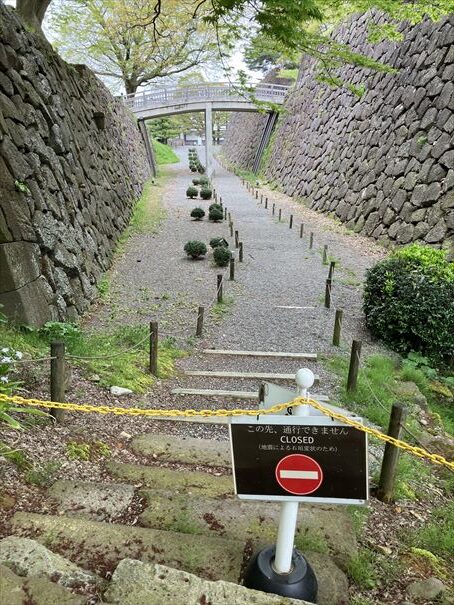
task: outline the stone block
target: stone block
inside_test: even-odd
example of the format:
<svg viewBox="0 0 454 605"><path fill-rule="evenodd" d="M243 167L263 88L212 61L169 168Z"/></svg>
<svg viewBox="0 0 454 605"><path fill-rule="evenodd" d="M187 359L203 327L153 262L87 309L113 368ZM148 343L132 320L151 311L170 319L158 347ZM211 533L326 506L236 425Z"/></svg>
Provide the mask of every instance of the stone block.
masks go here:
<svg viewBox="0 0 454 605"><path fill-rule="evenodd" d="M39 245L27 242L10 242L0 244L0 294L21 288L27 284L37 279L40 274L40 254Z"/></svg>

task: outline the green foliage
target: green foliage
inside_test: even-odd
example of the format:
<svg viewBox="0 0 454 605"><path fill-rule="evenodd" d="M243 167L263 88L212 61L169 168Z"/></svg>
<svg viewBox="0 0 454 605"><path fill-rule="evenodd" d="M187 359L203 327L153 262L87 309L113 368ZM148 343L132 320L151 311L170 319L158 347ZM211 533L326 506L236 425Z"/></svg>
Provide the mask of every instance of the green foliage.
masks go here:
<svg viewBox="0 0 454 605"><path fill-rule="evenodd" d="M229 249L223 246L219 246L214 248L213 256L215 261L216 265L220 267L224 267L228 265L231 257L231 253Z"/></svg>
<svg viewBox="0 0 454 605"><path fill-rule="evenodd" d="M195 207L191 212L190 216L196 220L197 221L201 220L205 215L205 211L201 208L199 207Z"/></svg>
<svg viewBox="0 0 454 605"><path fill-rule="evenodd" d="M104 275L98 283L97 286L98 291L100 296L103 300L107 299L110 291L110 281L107 275Z"/></svg>
<svg viewBox="0 0 454 605"><path fill-rule="evenodd" d="M201 199L206 200L207 200L211 199L212 195L212 190L206 186L203 186L200 191L200 195Z"/></svg>
<svg viewBox="0 0 454 605"><path fill-rule="evenodd" d="M363 547L359 553L351 558L347 566L347 574L351 581L355 583L360 589L371 589L376 586L377 578L373 565L373 555L371 551Z"/></svg>
<svg viewBox="0 0 454 605"><path fill-rule="evenodd" d="M189 186L186 191L186 196L191 199L192 199L198 196L198 190L197 188L193 186Z"/></svg>
<svg viewBox="0 0 454 605"><path fill-rule="evenodd" d="M450 557L454 551L454 502L452 501L444 506L433 510L430 520L421 528L407 532L404 536L405 541L412 546L429 551L433 554L443 557L446 556Z"/></svg>
<svg viewBox="0 0 454 605"><path fill-rule="evenodd" d="M111 453L110 447L105 443L101 441L95 441L90 443L78 442L68 442L66 446L66 455L71 460L80 460L84 461L93 460L105 457L109 457Z"/></svg>
<svg viewBox="0 0 454 605"><path fill-rule="evenodd" d="M200 179L200 178L195 177L197 178L192 179L192 182L194 186L197 186L201 184Z"/></svg>
<svg viewBox="0 0 454 605"><path fill-rule="evenodd" d="M25 482L29 484L44 488L50 487L54 481L57 473L61 467L61 462L53 461L46 462L38 466L35 466L27 471L24 476Z"/></svg>
<svg viewBox="0 0 454 605"><path fill-rule="evenodd" d="M32 195L31 194L30 190L27 184L24 182L17 180L15 180L15 188L20 192L28 196Z"/></svg>
<svg viewBox="0 0 454 605"><path fill-rule="evenodd" d="M204 256L207 252L207 248L205 244L200 241L194 240L186 243L184 247L186 254L194 259Z"/></svg>
<svg viewBox="0 0 454 605"><path fill-rule="evenodd" d="M157 118L147 121L146 124L148 131L153 141L153 145L156 143L162 143L166 145L169 138L173 138L179 135L180 131L173 118L164 117L162 118ZM155 148L155 152L158 153L159 145ZM171 162L162 162L166 164ZM177 157L176 161L178 161Z"/></svg>
<svg viewBox="0 0 454 605"><path fill-rule="evenodd" d="M217 238L212 238L209 243L211 248L215 249L216 248L220 246L227 247L228 249L229 245L228 241L221 237L215 237Z"/></svg>
<svg viewBox="0 0 454 605"><path fill-rule="evenodd" d="M152 142L157 164L160 165L170 164L179 162L179 158L175 153L172 148L167 145L156 140L153 140Z"/></svg>
<svg viewBox="0 0 454 605"><path fill-rule="evenodd" d="M222 221L224 217L224 214L222 210L215 208L209 211L209 220L216 222Z"/></svg>
<svg viewBox="0 0 454 605"><path fill-rule="evenodd" d="M213 210L218 210L222 212L223 212L223 208L220 204L216 203L214 203L209 206L209 211L211 212Z"/></svg>
<svg viewBox="0 0 454 605"><path fill-rule="evenodd" d="M198 164L197 169L197 170L200 174L204 174L206 172L206 168L201 164Z"/></svg>
<svg viewBox="0 0 454 605"><path fill-rule="evenodd" d="M197 179L199 180L199 184L203 187L208 186L207 188L209 188L210 182L209 178L206 176L201 176Z"/></svg>
<svg viewBox="0 0 454 605"><path fill-rule="evenodd" d="M23 471L27 470L31 468L31 464L26 455L22 450L12 448L6 444L0 441L0 455L13 464L20 470Z"/></svg>
<svg viewBox="0 0 454 605"><path fill-rule="evenodd" d="M190 164L190 167L189 165L191 172L197 172L197 166L194 164Z"/></svg>
<svg viewBox="0 0 454 605"><path fill-rule="evenodd" d="M51 321L44 324L44 325L39 331L46 342L50 343L53 341L57 341L61 340L68 343L77 339L81 336L81 330L75 323Z"/></svg>
<svg viewBox="0 0 454 605"><path fill-rule="evenodd" d="M451 336L454 332L454 265L447 261L445 251L437 250L424 246L413 244L394 253L391 257L380 262L367 272L364 296L364 310L366 317L366 323L373 335L400 352L417 351L432 359L446 362L454 356L454 340Z"/></svg>

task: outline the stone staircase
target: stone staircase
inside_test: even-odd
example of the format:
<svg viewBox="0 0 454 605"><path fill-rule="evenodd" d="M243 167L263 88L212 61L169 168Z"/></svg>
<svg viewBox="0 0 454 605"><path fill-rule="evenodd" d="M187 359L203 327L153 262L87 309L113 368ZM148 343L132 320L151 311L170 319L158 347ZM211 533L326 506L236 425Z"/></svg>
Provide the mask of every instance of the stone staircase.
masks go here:
<svg viewBox="0 0 454 605"><path fill-rule="evenodd" d="M237 586L243 569L253 551L275 541L279 504L239 501L233 493L228 442L176 437L172 435L146 434L132 439L131 448L145 464L127 464L112 460L105 465L111 478L102 483L58 481L48 490L48 497L54 507L55 515L19 511L12 519L12 535L34 539L25 543L39 544L99 578L97 594L105 593L103 602L130 605L161 603L192 605L203 603L222 604L245 603L292 603L287 599L274 600L263 593L247 597L241 591L250 592ZM349 515L341 509L302 506L295 543L306 554L318 577L320 586L318 600L319 605L339 605L346 602L348 586L344 570L350 557L358 551ZM0 564L5 563L22 576L29 575L21 561L32 558L26 548L12 554L0 540ZM131 591L129 601L119 587L125 585L128 569L131 576L141 577L141 587ZM189 600L177 597L189 582L200 599L202 594L212 594L215 600ZM166 601L151 600L151 594L165 594L162 577L173 578ZM218 581L225 583L224 594L235 594L235 600L221 600ZM84 598L68 594L68 604L85 603ZM140 503L137 516L131 517L129 511ZM111 583L106 585L105 579L112 577ZM43 573L50 579L56 575ZM14 585L13 578L9 576L10 585Z"/></svg>

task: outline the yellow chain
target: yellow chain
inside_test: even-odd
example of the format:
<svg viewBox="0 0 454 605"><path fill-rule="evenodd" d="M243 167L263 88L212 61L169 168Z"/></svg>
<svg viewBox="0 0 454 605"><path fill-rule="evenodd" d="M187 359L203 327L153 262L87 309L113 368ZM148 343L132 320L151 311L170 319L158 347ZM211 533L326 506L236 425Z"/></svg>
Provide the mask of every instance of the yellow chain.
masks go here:
<svg viewBox="0 0 454 605"><path fill-rule="evenodd" d="M322 405L316 400L299 397L287 403L278 404L270 408L254 410L235 409L231 410L222 409L214 410L206 409L198 410L190 409L184 410L150 409L97 406L89 404L80 404L45 401L37 399L28 399L18 396L10 396L0 393L0 402L4 401L27 406L82 412L106 414L153 417L219 417L252 416L275 414L294 406L303 405L310 405L327 416L340 421L354 428L395 446L416 456L446 467L454 471L454 462L448 460L440 455L431 453L420 447L413 446L403 441L396 439L370 427L368 427L353 419Z"/></svg>

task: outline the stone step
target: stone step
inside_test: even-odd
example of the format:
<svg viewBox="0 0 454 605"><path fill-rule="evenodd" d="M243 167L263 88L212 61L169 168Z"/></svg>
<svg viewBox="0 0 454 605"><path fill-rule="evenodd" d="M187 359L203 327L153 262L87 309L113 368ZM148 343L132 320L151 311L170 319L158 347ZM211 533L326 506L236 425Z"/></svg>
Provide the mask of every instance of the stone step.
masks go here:
<svg viewBox="0 0 454 605"><path fill-rule="evenodd" d="M233 479L231 475L215 476L211 474L198 471L178 470L168 468L147 466L134 464L125 464L111 461L106 464L107 470L115 477L128 482L145 486L161 492L212 497L226 496L234 497L234 490Z"/></svg>
<svg viewBox="0 0 454 605"><path fill-rule="evenodd" d="M20 533L32 536L39 542L46 545L55 552L62 552L69 559L82 567L103 575L114 568L122 559L131 558L150 563L158 563L186 571L208 579L220 579L234 582L238 581L244 554L245 543L216 536L204 536L100 522L65 516L54 516L20 512L14 515L11 522L14 533Z"/></svg>
<svg viewBox="0 0 454 605"><path fill-rule="evenodd" d="M160 494L155 491L145 490L140 492L147 499L147 507L140 517L140 525L165 530L188 532L196 534L217 535L242 541L250 540L255 549L275 542L279 521L280 503L249 501L237 499L218 499L198 496L188 497L184 494ZM357 554L357 543L350 515L340 508L300 505L295 545L299 550L329 553L340 567L345 569L351 558Z"/></svg>
<svg viewBox="0 0 454 605"><path fill-rule="evenodd" d="M0 602L5 605L21 605L34 603L32 605L85 605L86 599L82 596L73 594L62 586L53 582L42 576L26 577L17 576L9 567L0 564Z"/></svg>
<svg viewBox="0 0 454 605"><path fill-rule="evenodd" d="M291 599L249 589L239 585L221 581L215 582L204 580L192 574L160 565L145 564L139 561L127 559L119 564L112 577L111 583L104 596L104 602L116 605L241 605L309 605L306 601Z"/></svg>
<svg viewBox="0 0 454 605"><path fill-rule="evenodd" d="M302 353L280 352L255 351L212 349L204 349L202 353L207 354L231 356L250 356L261 357L282 358L307 359L317 360L317 354L311 353Z"/></svg>
<svg viewBox="0 0 454 605"><path fill-rule="evenodd" d="M94 520L101 521L108 519L112 521L122 516L128 509L133 501L135 490L134 486L120 483L104 483L60 480L54 483L48 491L48 495L57 504L59 512L79 516L88 517Z"/></svg>
<svg viewBox="0 0 454 605"><path fill-rule="evenodd" d="M187 464L213 466L217 467L222 466L231 466L231 461L230 446L228 441L218 441L187 437L179 437L172 435L149 433L134 438L131 443L132 450L137 454L142 455L151 456L159 461L175 462L179 462Z"/></svg>
<svg viewBox="0 0 454 605"><path fill-rule="evenodd" d="M247 372L225 371L216 371L194 370L185 370L185 375L189 377L201 377L224 378L250 379L269 380L286 380L294 382L295 380L295 374L262 372ZM315 374L315 381L319 381L319 376Z"/></svg>
<svg viewBox="0 0 454 605"><path fill-rule="evenodd" d="M186 388L176 388L171 391L172 394L179 395L196 395L210 397L226 397L240 399L253 399L258 400L258 391L239 391L220 389L208 389Z"/></svg>

